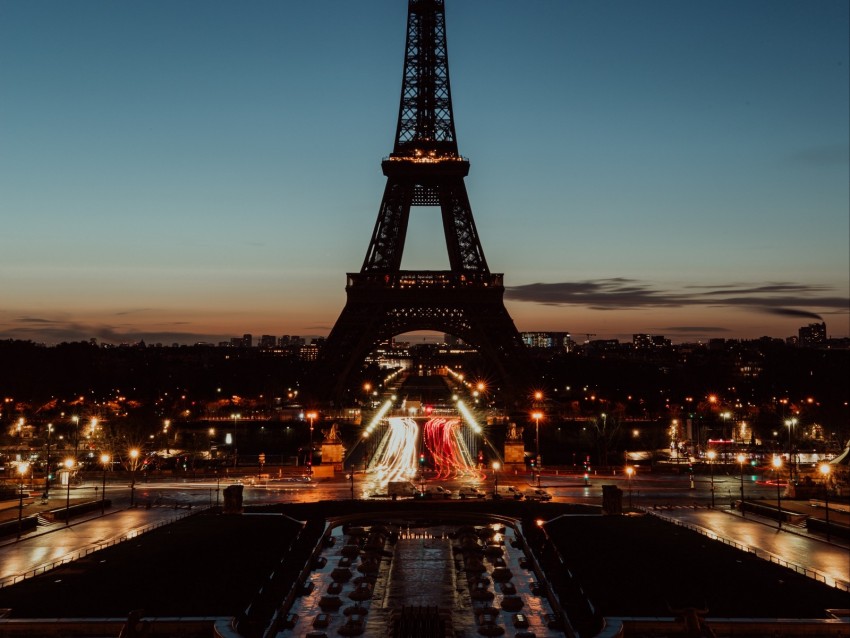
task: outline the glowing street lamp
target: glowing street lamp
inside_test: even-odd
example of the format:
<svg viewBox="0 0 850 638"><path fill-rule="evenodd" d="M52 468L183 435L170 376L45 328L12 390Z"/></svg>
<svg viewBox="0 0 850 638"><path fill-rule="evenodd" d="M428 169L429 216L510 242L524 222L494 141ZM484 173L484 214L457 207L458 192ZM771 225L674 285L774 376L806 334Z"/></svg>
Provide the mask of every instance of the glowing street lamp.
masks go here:
<svg viewBox="0 0 850 638"><path fill-rule="evenodd" d="M740 509L742 516L745 516L744 497L744 477L743 468L746 457L742 452L737 455L737 461L739 462L740 470L740 490L741 504Z"/></svg>
<svg viewBox="0 0 850 638"><path fill-rule="evenodd" d="M539 411L534 411L531 415L535 422L536 430L535 428L536 444L536 465L538 473L538 484L539 482L539 475L541 463L540 447L539 436L539 423L541 418L543 418L543 413Z"/></svg>
<svg viewBox="0 0 850 638"><path fill-rule="evenodd" d="M168 444L168 432L171 422L169 419L165 419L163 425L163 436L166 449L166 454L170 454L170 448Z"/></svg>
<svg viewBox="0 0 850 638"><path fill-rule="evenodd" d="M796 418L786 419L785 424L788 428L788 450L789 472L789 481L793 479L795 463L793 462L792 451L792 445L793 427L798 423Z"/></svg>
<svg viewBox="0 0 850 638"><path fill-rule="evenodd" d="M74 437L75 441L74 448L74 461L76 462L78 455L79 433L79 429L80 417L76 415L72 416L72 420L74 423Z"/></svg>
<svg viewBox="0 0 850 638"><path fill-rule="evenodd" d="M103 453L100 458L103 467L102 484L102 497L101 502L102 508L102 515L106 514L105 513L105 505L106 483L106 475L107 467L110 462L111 458L109 454Z"/></svg>
<svg viewBox="0 0 850 638"><path fill-rule="evenodd" d="M634 466L626 466L626 472L628 479L629 508L631 511L632 507L632 478L635 472Z"/></svg>
<svg viewBox="0 0 850 638"><path fill-rule="evenodd" d="M500 464L497 460L492 463L492 467L494 472L494 498L497 498L498 486L498 472L500 468Z"/></svg>
<svg viewBox="0 0 850 638"><path fill-rule="evenodd" d="M69 512L70 504L70 495L71 475L71 471L75 464L75 460L71 458L67 458L64 463L66 470L66 526L70 525L69 524L70 516Z"/></svg>
<svg viewBox="0 0 850 638"><path fill-rule="evenodd" d="M231 417L233 419L234 425L234 439L238 433L238 422L241 417L241 413L233 413L232 412Z"/></svg>
<svg viewBox="0 0 850 638"><path fill-rule="evenodd" d="M827 541L830 541L829 505L829 483L831 468L830 463L823 463L819 465L819 471L823 477L824 481L825 495L825 520Z"/></svg>
<svg viewBox="0 0 850 638"><path fill-rule="evenodd" d="M313 440L314 420L319 416L314 410L305 414L309 421L309 454L307 463L308 465L308 471L312 474L313 450Z"/></svg>
<svg viewBox="0 0 850 638"><path fill-rule="evenodd" d="M29 463L25 462L18 463L17 469L20 481L20 498L19 505L18 528L18 537L20 537L22 530L23 493L25 476L29 468Z"/></svg>
<svg viewBox="0 0 850 638"><path fill-rule="evenodd" d="M709 460L710 470L710 480L711 502L711 508L715 508L715 497L714 476L713 471L714 461L717 455L714 450L710 450L706 453Z"/></svg>
<svg viewBox="0 0 850 638"><path fill-rule="evenodd" d="M135 507L135 479L137 464L140 452L137 448L134 448L129 451L131 475L131 495L130 508Z"/></svg>
<svg viewBox="0 0 850 638"><path fill-rule="evenodd" d="M49 496L51 467L50 462L50 436L53 429L52 423L47 423L47 435L46 439L47 441L45 483L45 490L43 496L46 502Z"/></svg>
<svg viewBox="0 0 850 638"><path fill-rule="evenodd" d="M774 468L776 486L777 496L778 529L781 530L782 524L781 496L779 480L779 472L782 465L782 458L778 455L773 455L772 464Z"/></svg>

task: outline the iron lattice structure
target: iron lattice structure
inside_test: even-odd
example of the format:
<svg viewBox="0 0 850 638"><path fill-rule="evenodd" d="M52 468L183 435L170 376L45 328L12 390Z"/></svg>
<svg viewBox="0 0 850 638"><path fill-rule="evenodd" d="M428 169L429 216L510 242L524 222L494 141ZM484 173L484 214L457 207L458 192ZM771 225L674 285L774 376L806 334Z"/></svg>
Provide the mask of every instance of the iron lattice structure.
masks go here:
<svg viewBox="0 0 850 638"><path fill-rule="evenodd" d="M387 181L370 244L360 272L348 274L346 304L322 350L314 380L314 392L329 399L342 397L348 378L377 344L401 333L418 330L433 330L449 333L474 346L494 364L507 388L527 383L527 365L523 342L503 303L503 276L489 271L471 211L464 180L469 170L469 161L458 153L451 96L443 0L409 0L404 67L398 121L393 152L381 164ZM401 271L401 265L411 206L431 206L440 208L449 261L450 271Z"/></svg>

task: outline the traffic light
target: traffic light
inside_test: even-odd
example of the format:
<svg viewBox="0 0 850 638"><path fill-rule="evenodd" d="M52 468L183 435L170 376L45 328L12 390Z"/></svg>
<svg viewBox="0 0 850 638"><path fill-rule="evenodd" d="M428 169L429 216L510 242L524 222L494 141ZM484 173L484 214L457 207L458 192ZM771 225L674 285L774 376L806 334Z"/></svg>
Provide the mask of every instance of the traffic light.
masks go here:
<svg viewBox="0 0 850 638"><path fill-rule="evenodd" d="M425 463L425 456L423 452L419 457L419 461L420 465L424 465Z"/></svg>

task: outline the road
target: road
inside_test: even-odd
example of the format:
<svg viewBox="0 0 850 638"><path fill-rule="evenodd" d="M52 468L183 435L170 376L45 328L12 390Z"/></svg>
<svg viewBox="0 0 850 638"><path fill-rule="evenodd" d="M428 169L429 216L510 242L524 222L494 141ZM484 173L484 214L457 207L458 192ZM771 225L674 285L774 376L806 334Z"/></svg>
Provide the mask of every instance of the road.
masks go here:
<svg viewBox="0 0 850 638"><path fill-rule="evenodd" d="M17 539L13 537L0 540L0 584L44 569L59 561L67 561L92 549L131 537L150 526L164 523L217 503L217 491L236 480L223 481L175 481L137 484L133 498L138 507L130 508L130 487L110 485L106 494L114 504L103 517L98 510L85 519L72 519L70 525L60 523L44 526ZM775 522L751 516L744 518L729 508L739 482L729 477L715 477L715 508L711 508L710 482L700 476L691 490L688 476L644 476L631 480L632 505L701 529L740 546L816 571L822 578L850 584L850 565L847 542L829 543L800 529L786 528L779 532ZM297 479L252 485L250 477L244 479L244 503L249 504L288 502L310 502L351 498L353 484L344 478L306 482ZM624 506L628 501L629 480L621 475L592 476L586 486L582 477L543 474L541 483L557 501L600 505L602 484L617 484L624 490ZM381 485L377 478L358 473L354 478L354 495L359 498L372 498ZM24 515L32 515L37 510L60 508L66 504L67 493L52 491L50 503L28 505ZM499 485L513 484L522 489L536 482L528 475L499 476ZM747 486L747 498L773 498L775 487L755 485ZM71 503L95 499L93 485L71 489ZM492 477L487 477L476 482L486 492L492 492ZM472 479L440 482L452 489ZM732 494L732 498L718 499L718 486ZM17 516L17 510L3 512L5 520Z"/></svg>

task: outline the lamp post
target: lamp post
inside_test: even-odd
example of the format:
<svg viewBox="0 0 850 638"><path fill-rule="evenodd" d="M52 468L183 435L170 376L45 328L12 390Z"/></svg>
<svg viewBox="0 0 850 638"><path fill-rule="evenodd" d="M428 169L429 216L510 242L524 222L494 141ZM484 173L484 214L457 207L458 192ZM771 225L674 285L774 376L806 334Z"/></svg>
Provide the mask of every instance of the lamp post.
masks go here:
<svg viewBox="0 0 850 638"><path fill-rule="evenodd" d="M305 414L309 421L309 454L307 462L308 466L308 472L312 475L313 449L313 439L314 421L318 415L314 410Z"/></svg>
<svg viewBox="0 0 850 638"><path fill-rule="evenodd" d="M79 431L80 417L76 415L72 416L72 420L74 423L74 460L76 464L78 457Z"/></svg>
<svg viewBox="0 0 850 638"><path fill-rule="evenodd" d="M238 421L242 414L234 413L230 415L233 418L234 424L233 440L236 441L234 447L233 452L234 456L233 463L234 469L238 464L238 442L236 440L238 436Z"/></svg>
<svg viewBox="0 0 850 638"><path fill-rule="evenodd" d="M737 461L739 462L740 470L740 492L741 504L740 509L742 516L745 516L744 497L744 477L743 468L746 458L744 454L740 453L737 456Z"/></svg>
<svg viewBox="0 0 850 638"><path fill-rule="evenodd" d="M70 504L70 495L71 475L71 471L75 464L75 459L69 458L65 460L64 464L66 468L66 526L70 525L69 524L70 516L69 512Z"/></svg>
<svg viewBox="0 0 850 638"><path fill-rule="evenodd" d="M106 514L105 513L105 505L106 483L106 476L107 466L110 462L111 458L109 454L103 453L100 458L103 467L102 482L102 496L101 503L102 515Z"/></svg>
<svg viewBox="0 0 850 638"><path fill-rule="evenodd" d="M715 508L715 491L713 469L715 459L717 455L714 450L710 450L706 453L709 460L710 472L710 481L711 503L711 508Z"/></svg>
<svg viewBox="0 0 850 638"><path fill-rule="evenodd" d="M46 461L45 484L45 490L43 494L45 501L48 499L50 486L50 474L51 470L50 463L50 435L53 428L52 423L48 423L47 428L47 444Z"/></svg>
<svg viewBox="0 0 850 638"><path fill-rule="evenodd" d="M497 461L492 463L492 467L494 472L494 498L498 498L498 472L500 468L500 463Z"/></svg>
<svg viewBox="0 0 850 638"><path fill-rule="evenodd" d="M628 479L629 510L631 510L633 505L632 502L632 478L635 472L634 467L630 466L626 466L626 472Z"/></svg>
<svg viewBox="0 0 850 638"><path fill-rule="evenodd" d="M540 420L543 416L542 412L538 411L534 411L531 415L535 422L536 457L537 483L539 488L540 484L541 457L540 453L539 430L539 424Z"/></svg>
<svg viewBox="0 0 850 638"><path fill-rule="evenodd" d="M129 451L131 476L131 493L130 506L131 508L135 507L135 476L138 458L139 456L139 449L134 448Z"/></svg>
<svg viewBox="0 0 850 638"><path fill-rule="evenodd" d="M782 465L782 458L778 455L774 455L772 462L774 468L777 496L778 524L778 529L782 529L781 491L780 493L779 475L779 471Z"/></svg>
<svg viewBox="0 0 850 638"><path fill-rule="evenodd" d="M797 418L790 418L785 421L785 423L788 428L788 451L789 473L789 482L793 479L794 475L795 463L793 462L792 451L792 442L793 428L797 423Z"/></svg>
<svg viewBox="0 0 850 638"><path fill-rule="evenodd" d="M170 453L170 447L168 444L168 432L171 422L169 419L165 419L163 425L163 434L166 451L166 455Z"/></svg>
<svg viewBox="0 0 850 638"><path fill-rule="evenodd" d="M728 426L730 417L731 417L731 412L726 411L720 414L720 415L723 420L723 427L721 435L721 438L725 440L727 437Z"/></svg>
<svg viewBox="0 0 850 638"><path fill-rule="evenodd" d="M819 470L824 479L825 497L825 520L827 541L830 541L829 505L829 483L831 467L830 467L829 463L823 463L819 465Z"/></svg>
<svg viewBox="0 0 850 638"><path fill-rule="evenodd" d="M29 463L25 462L20 462L17 467L17 470L19 474L20 484L20 490L19 492L20 496L19 505L18 528L18 537L20 537L22 530L22 522L23 500L24 481L26 473L29 468Z"/></svg>

